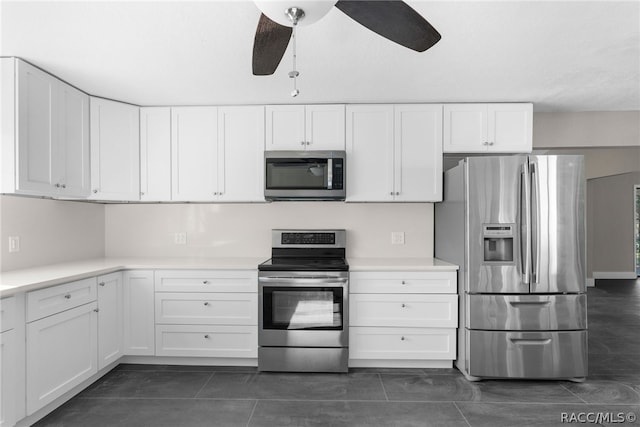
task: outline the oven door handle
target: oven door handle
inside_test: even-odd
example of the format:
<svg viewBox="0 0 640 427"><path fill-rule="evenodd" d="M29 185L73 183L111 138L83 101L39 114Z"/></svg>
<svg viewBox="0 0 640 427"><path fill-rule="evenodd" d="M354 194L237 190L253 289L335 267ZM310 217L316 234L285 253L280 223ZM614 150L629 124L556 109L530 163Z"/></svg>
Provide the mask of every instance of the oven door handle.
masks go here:
<svg viewBox="0 0 640 427"><path fill-rule="evenodd" d="M259 277L259 282L266 283L275 283L298 284L344 284L348 282L348 278L325 277Z"/></svg>

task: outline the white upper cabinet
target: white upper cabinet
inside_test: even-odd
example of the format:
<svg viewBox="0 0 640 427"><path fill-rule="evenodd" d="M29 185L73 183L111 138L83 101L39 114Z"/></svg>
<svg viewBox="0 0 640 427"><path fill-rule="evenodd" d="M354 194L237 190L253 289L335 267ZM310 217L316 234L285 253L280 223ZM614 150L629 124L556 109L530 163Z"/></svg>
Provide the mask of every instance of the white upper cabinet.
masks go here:
<svg viewBox="0 0 640 427"><path fill-rule="evenodd" d="M218 109L214 107L180 107L171 109L172 120L171 129L172 165L172 201L212 201L217 197L218 177L218 152L217 148L218 128Z"/></svg>
<svg viewBox="0 0 640 427"><path fill-rule="evenodd" d="M264 201L264 137L265 131L264 106L240 106L236 107L218 107L218 189L218 200L228 202L257 202Z"/></svg>
<svg viewBox="0 0 640 427"><path fill-rule="evenodd" d="M346 135L347 175L346 186L347 192L346 201L393 201L393 172L394 110L392 105L349 105L346 109Z"/></svg>
<svg viewBox="0 0 640 427"><path fill-rule="evenodd" d="M140 201L171 201L171 107L145 107L140 109Z"/></svg>
<svg viewBox="0 0 640 427"><path fill-rule="evenodd" d="M2 148L3 157L2 192L65 198L81 198L89 195L89 99L87 95L28 63L12 58L2 58L2 125L3 129Z"/></svg>
<svg viewBox="0 0 640 427"><path fill-rule="evenodd" d="M443 149L445 153L482 153L486 152L505 153L526 153L532 151L532 130L533 108L532 103L497 103L493 104L444 104L444 136Z"/></svg>
<svg viewBox="0 0 640 427"><path fill-rule="evenodd" d="M394 201L441 201L443 181L442 172L442 105L396 105L395 107L394 194Z"/></svg>
<svg viewBox="0 0 640 427"><path fill-rule="evenodd" d="M277 106L266 106L266 150L345 150L345 105L279 105Z"/></svg>
<svg viewBox="0 0 640 427"><path fill-rule="evenodd" d="M139 167L140 167L139 152L139 107L127 104L104 99L91 97L90 103L91 123L91 198L98 200L139 201L140 184Z"/></svg>
<svg viewBox="0 0 640 427"><path fill-rule="evenodd" d="M442 197L442 105L355 105L347 107L347 137L346 141L347 153L347 201L371 202L406 201L419 202L440 201Z"/></svg>

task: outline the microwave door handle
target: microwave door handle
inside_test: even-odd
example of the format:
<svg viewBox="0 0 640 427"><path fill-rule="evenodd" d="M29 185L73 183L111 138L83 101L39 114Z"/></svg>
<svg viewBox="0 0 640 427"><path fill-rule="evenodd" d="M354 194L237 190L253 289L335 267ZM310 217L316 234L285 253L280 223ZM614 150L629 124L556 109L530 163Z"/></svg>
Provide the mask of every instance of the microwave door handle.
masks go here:
<svg viewBox="0 0 640 427"><path fill-rule="evenodd" d="M330 190L332 189L333 171L333 159L329 158L327 161L327 170L328 168L327 175L327 189Z"/></svg>

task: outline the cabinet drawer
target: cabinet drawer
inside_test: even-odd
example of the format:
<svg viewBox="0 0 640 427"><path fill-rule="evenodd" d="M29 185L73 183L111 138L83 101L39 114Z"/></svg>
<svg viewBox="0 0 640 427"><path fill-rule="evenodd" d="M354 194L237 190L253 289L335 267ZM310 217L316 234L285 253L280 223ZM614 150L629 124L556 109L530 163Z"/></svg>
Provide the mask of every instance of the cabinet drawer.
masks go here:
<svg viewBox="0 0 640 427"><path fill-rule="evenodd" d="M189 271L179 270L163 271L156 271L155 276L155 290L162 292L257 292L257 271L249 270L228 270L224 271L210 270L193 270Z"/></svg>
<svg viewBox="0 0 640 427"><path fill-rule="evenodd" d="M15 326L16 306L15 297L9 297L0 299L0 332L8 331L14 328Z"/></svg>
<svg viewBox="0 0 640 427"><path fill-rule="evenodd" d="M350 359L393 359L452 360L456 358L456 328L386 328L364 327L350 327L349 331L350 337Z"/></svg>
<svg viewBox="0 0 640 427"><path fill-rule="evenodd" d="M391 294L351 294L350 299L350 317L349 322L351 326L412 327L457 327L458 317L458 310L457 295Z"/></svg>
<svg viewBox="0 0 640 427"><path fill-rule="evenodd" d="M456 272L352 272L350 275L350 293L457 293L457 277Z"/></svg>
<svg viewBox="0 0 640 427"><path fill-rule="evenodd" d="M79 306L96 300L97 296L97 291L96 278L94 277L51 287L27 293L27 322L29 322Z"/></svg>
<svg viewBox="0 0 640 427"><path fill-rule="evenodd" d="M257 294L251 293L156 293L155 298L155 313L156 323L171 324L205 324L228 325L257 325L257 315L258 311Z"/></svg>
<svg viewBox="0 0 640 427"><path fill-rule="evenodd" d="M258 345L257 334L257 326L222 326L200 325L156 325L156 356L211 357L227 357L256 358Z"/></svg>
<svg viewBox="0 0 640 427"><path fill-rule="evenodd" d="M587 331L537 332L514 332L482 331L466 330L467 354L470 375L483 377L538 378L564 378L585 377L587 373Z"/></svg>

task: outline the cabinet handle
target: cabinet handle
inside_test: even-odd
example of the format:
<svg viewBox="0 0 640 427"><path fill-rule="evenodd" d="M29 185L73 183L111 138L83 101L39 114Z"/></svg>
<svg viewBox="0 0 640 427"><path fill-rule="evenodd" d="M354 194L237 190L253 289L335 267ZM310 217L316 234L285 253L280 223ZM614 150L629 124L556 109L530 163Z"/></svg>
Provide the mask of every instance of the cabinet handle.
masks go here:
<svg viewBox="0 0 640 427"><path fill-rule="evenodd" d="M99 308L97 308L93 310L94 312L98 313L99 312Z"/></svg>
<svg viewBox="0 0 640 427"><path fill-rule="evenodd" d="M209 306L210 305L209 302L204 302L204 306Z"/></svg>
<svg viewBox="0 0 640 427"><path fill-rule="evenodd" d="M67 294L65 295L64 296L65 299L70 299L71 297L71 295L69 294Z"/></svg>
<svg viewBox="0 0 640 427"><path fill-rule="evenodd" d="M211 337L207 334L205 335L204 336L205 339L209 339Z"/></svg>
<svg viewBox="0 0 640 427"><path fill-rule="evenodd" d="M105 282L101 282L100 281L99 286L103 286L101 287L105 286Z"/></svg>
<svg viewBox="0 0 640 427"><path fill-rule="evenodd" d="M406 285L406 281L404 280L402 280L401 283L402 285Z"/></svg>
<svg viewBox="0 0 640 427"><path fill-rule="evenodd" d="M402 303L401 306L402 308L406 308L406 304L404 303Z"/></svg>
<svg viewBox="0 0 640 427"><path fill-rule="evenodd" d="M203 280L203 282L202 283L206 285L210 283L208 280Z"/></svg>
<svg viewBox="0 0 640 427"><path fill-rule="evenodd" d="M401 336L401 341L405 341L407 339L403 336Z"/></svg>

